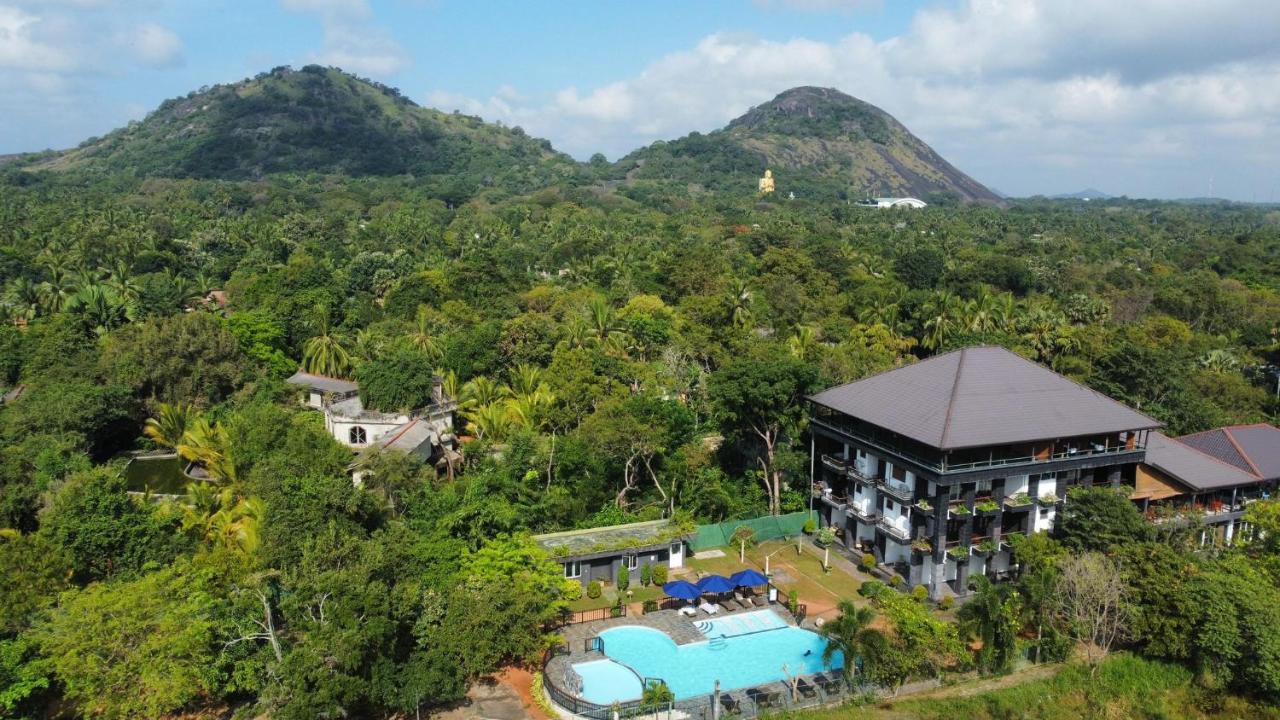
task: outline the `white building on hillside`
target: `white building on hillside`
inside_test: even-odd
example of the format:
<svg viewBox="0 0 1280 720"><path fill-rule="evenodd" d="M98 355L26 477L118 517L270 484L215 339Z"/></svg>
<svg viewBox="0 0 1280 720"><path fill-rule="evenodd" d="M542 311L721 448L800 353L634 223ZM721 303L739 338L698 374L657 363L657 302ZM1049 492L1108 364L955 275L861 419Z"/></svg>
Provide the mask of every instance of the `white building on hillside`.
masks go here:
<svg viewBox="0 0 1280 720"><path fill-rule="evenodd" d="M440 461L455 455L456 438L453 433L453 419L456 403L444 394L442 381L436 377L431 402L425 407L406 413L386 413L363 407L357 382L311 374L299 371L285 381L307 391L302 403L323 412L326 429L337 441L358 451L373 447L391 447L415 454L428 461Z"/></svg>
<svg viewBox="0 0 1280 720"><path fill-rule="evenodd" d="M879 197L867 201L861 204L871 207L875 207L881 209L896 209L900 208L917 209L927 207L927 203L919 199L912 197Z"/></svg>

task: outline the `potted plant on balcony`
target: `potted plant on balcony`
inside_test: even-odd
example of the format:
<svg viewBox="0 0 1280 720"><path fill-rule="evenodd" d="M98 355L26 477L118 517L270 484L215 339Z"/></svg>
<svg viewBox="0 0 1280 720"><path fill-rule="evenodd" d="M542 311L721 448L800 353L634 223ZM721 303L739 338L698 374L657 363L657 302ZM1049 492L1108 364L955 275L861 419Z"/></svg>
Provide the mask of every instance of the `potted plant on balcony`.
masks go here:
<svg viewBox="0 0 1280 720"><path fill-rule="evenodd" d="M1037 502L1042 506L1046 507L1055 505L1060 501L1057 495L1053 493L1047 493L1037 497Z"/></svg>
<svg viewBox="0 0 1280 720"><path fill-rule="evenodd" d="M966 517L972 514L968 507L962 504L954 504L949 506L949 512L952 517Z"/></svg>
<svg viewBox="0 0 1280 720"><path fill-rule="evenodd" d="M930 539L921 537L913 540L911 546L913 551L924 554L931 553L934 548Z"/></svg>
<svg viewBox="0 0 1280 720"><path fill-rule="evenodd" d="M1027 493L1023 493L1016 493L1005 498L1005 505L1012 508L1018 508L1030 506L1033 503L1030 497Z"/></svg>
<svg viewBox="0 0 1280 720"><path fill-rule="evenodd" d="M974 509L979 515L993 515L1000 511L1000 505L994 499L985 499L975 504Z"/></svg>
<svg viewBox="0 0 1280 720"><path fill-rule="evenodd" d="M931 513L933 509L931 504L930 504L927 499L921 499L917 500L915 504L916 508L925 513Z"/></svg>
<svg viewBox="0 0 1280 720"><path fill-rule="evenodd" d="M984 556L989 556L999 551L999 544L994 539L988 538L983 540L978 545L974 546L977 553Z"/></svg>
<svg viewBox="0 0 1280 720"><path fill-rule="evenodd" d="M957 546L947 550L947 555L952 559L958 562L967 562L970 556L968 547Z"/></svg>

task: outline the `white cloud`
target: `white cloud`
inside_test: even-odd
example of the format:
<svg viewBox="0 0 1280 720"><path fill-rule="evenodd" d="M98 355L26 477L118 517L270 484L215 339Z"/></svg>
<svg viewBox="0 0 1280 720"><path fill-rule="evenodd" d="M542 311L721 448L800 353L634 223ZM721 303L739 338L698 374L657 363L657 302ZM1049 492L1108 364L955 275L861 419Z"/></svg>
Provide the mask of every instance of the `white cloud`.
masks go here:
<svg viewBox="0 0 1280 720"><path fill-rule="evenodd" d="M374 14L367 0L282 0L283 7L288 11L316 15L320 20L323 31L323 43L321 49L310 56L310 61L326 65L336 66L356 74L384 78L408 67L412 63L409 55L390 35L385 29L374 24Z"/></svg>
<svg viewBox="0 0 1280 720"><path fill-rule="evenodd" d="M0 67L11 70L41 72L61 72L71 69L75 64L71 54L66 50L48 42L40 37L41 18L30 14L17 7L0 5Z"/></svg>
<svg viewBox="0 0 1280 720"><path fill-rule="evenodd" d="M904 34L880 42L855 31L832 43L798 39L783 42L722 34L708 35L691 48L658 58L636 75L592 88L568 87L540 98L517 98L509 91L483 99L429 93L427 103L521 126L580 158L601 150L613 158L652 141L715 128L787 88L799 85L832 86L886 109L962 169L1006 192L1054 192L1134 178L1135 186L1102 188L1109 191L1160 195L1203 194L1195 184L1208 168L1217 168L1219 193L1236 165L1280 160L1280 3L1273 0L1186 0L1175 7L1155 0L1081 0L1067 4L1045 0L970 0L959 7L922 9ZM1146 163L1159 171L1137 174L1132 169Z"/></svg>
<svg viewBox="0 0 1280 720"><path fill-rule="evenodd" d="M148 22L141 25L136 29L129 43L140 63L154 67L171 67L181 64L183 60L183 42L174 32L160 25Z"/></svg>

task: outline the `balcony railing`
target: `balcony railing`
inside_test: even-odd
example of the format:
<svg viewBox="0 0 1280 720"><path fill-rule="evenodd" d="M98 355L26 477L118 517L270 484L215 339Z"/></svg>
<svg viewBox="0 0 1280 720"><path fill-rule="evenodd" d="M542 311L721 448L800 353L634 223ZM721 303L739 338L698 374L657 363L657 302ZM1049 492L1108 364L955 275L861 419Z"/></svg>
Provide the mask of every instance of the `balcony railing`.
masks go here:
<svg viewBox="0 0 1280 720"><path fill-rule="evenodd" d="M904 487L893 485L887 480L880 480L876 483L878 489L893 498L903 503L908 505L914 502L915 494L913 490Z"/></svg>
<svg viewBox="0 0 1280 720"><path fill-rule="evenodd" d="M823 454L821 458L823 465L834 472L841 474L847 473L850 468L850 463L846 460L840 457L827 454Z"/></svg>
<svg viewBox="0 0 1280 720"><path fill-rule="evenodd" d="M919 453L891 444L862 432L852 423L841 421L838 416L823 417L812 413L810 419L813 424L856 438L871 449L906 459L940 473L960 473L987 468L1020 465L1030 465L1095 456L1120 456L1145 452L1145 438L1132 447L1125 443L1103 444L1091 443L1082 440L1078 446L1060 445L1045 453L1003 457L994 457L966 462L949 462L946 457L927 457Z"/></svg>
<svg viewBox="0 0 1280 720"><path fill-rule="evenodd" d="M890 523L886 519L882 518L877 522L877 528L892 538L904 542L910 542L910 532Z"/></svg>

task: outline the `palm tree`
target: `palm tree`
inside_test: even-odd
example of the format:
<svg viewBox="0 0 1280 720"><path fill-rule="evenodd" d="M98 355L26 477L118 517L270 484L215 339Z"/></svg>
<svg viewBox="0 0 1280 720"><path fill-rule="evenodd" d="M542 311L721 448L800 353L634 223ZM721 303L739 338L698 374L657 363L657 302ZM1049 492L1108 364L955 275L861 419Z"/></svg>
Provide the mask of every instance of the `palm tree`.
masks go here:
<svg viewBox="0 0 1280 720"><path fill-rule="evenodd" d="M926 319L923 326L925 331L921 344L925 349L936 350L943 346L947 338L962 325L956 317L962 301L948 291L939 291L924 305L923 312Z"/></svg>
<svg viewBox="0 0 1280 720"><path fill-rule="evenodd" d="M58 270L51 270L50 278L39 285L42 301L42 308L49 313L56 313L62 311L71 297L76 294L77 286L68 273Z"/></svg>
<svg viewBox="0 0 1280 720"><path fill-rule="evenodd" d="M739 327L746 327L752 320L751 304L753 297L749 284L745 279L737 279L729 294L730 317L733 324Z"/></svg>
<svg viewBox="0 0 1280 720"><path fill-rule="evenodd" d="M819 342L817 334L813 327L805 325L798 325L795 332L788 340L788 346L793 357L803 361L807 361Z"/></svg>
<svg viewBox="0 0 1280 720"><path fill-rule="evenodd" d="M870 627L876 613L869 607L858 607L848 600L841 600L838 606L840 613L838 617L822 626L820 631L828 641L823 653L823 662L829 665L836 652L840 651L844 655L843 676L850 687L854 686L859 663L863 663L864 669L869 657L886 642L883 633Z"/></svg>
<svg viewBox="0 0 1280 720"><path fill-rule="evenodd" d="M546 389L543 370L535 365L519 363L509 373L509 387L516 396L530 395Z"/></svg>
<svg viewBox="0 0 1280 720"><path fill-rule="evenodd" d="M462 397L471 406L488 406L505 399L510 396L510 389L505 385L496 382L484 376L477 376L463 386L461 393Z"/></svg>
<svg viewBox="0 0 1280 720"><path fill-rule="evenodd" d="M195 415L190 405L158 403L156 415L147 419L144 426L144 434L161 447L174 448L180 444Z"/></svg>
<svg viewBox="0 0 1280 720"><path fill-rule="evenodd" d="M440 353L430 330L430 309L424 305L419 305L416 311L413 329L409 337L411 344L432 359L438 358Z"/></svg>
<svg viewBox="0 0 1280 720"><path fill-rule="evenodd" d="M478 406L469 415L469 420L466 426L468 432L479 439L502 440L510 426L510 418L507 404L503 402L493 402L488 404Z"/></svg>
<svg viewBox="0 0 1280 720"><path fill-rule="evenodd" d="M203 467L212 479L223 481L234 481L236 477L235 465L231 455L230 438L224 426L211 423L206 418L198 418L190 423L183 435L181 442L174 447L180 456Z"/></svg>
<svg viewBox="0 0 1280 720"><path fill-rule="evenodd" d="M26 277L17 277L6 287L4 295L4 305L10 320L16 324L21 323L29 323L38 315L41 305L41 294L40 287L30 279Z"/></svg>
<svg viewBox="0 0 1280 720"><path fill-rule="evenodd" d="M318 375L341 378L349 378L352 371L352 360L350 355L336 336L329 333L327 319L322 325L320 334L309 339L304 344L301 368L306 372Z"/></svg>
<svg viewBox="0 0 1280 720"><path fill-rule="evenodd" d="M259 545L259 528L265 512L265 504L258 498L235 499L232 487L219 487L209 483L192 483L187 486L186 506L183 513L182 524L184 530L196 532L203 541L228 549L236 550L251 555Z"/></svg>
<svg viewBox="0 0 1280 720"><path fill-rule="evenodd" d="M1012 665L1016 651L1017 635L1022 625L1022 599L1015 589L1009 585L992 583L987 577L979 575L972 578L972 585L975 591L970 601L959 610L958 615L961 630L981 641L982 645L978 653L978 666L986 672L998 673L1007 671Z"/></svg>
<svg viewBox="0 0 1280 720"><path fill-rule="evenodd" d="M65 301L64 309L81 315L92 330L99 336L134 320L137 312L136 303L122 296L109 286L99 284L85 285L74 295Z"/></svg>

